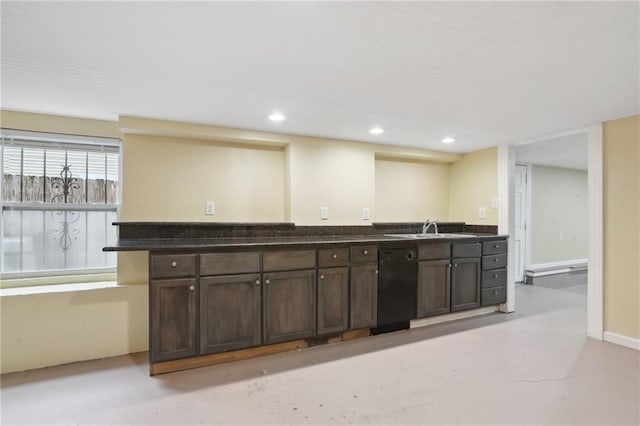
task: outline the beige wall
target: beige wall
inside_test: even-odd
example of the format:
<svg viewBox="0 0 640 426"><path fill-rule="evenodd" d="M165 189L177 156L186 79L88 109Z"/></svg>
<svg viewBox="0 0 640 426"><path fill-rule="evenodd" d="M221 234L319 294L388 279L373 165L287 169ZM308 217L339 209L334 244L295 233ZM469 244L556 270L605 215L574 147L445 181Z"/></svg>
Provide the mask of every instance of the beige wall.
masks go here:
<svg viewBox="0 0 640 426"><path fill-rule="evenodd" d="M492 225L498 225L498 210L492 207L492 198L497 196L498 191L497 160L497 147L465 154L461 160L451 165L450 174L449 201L449 220L465 222L469 224ZM486 207L486 219L479 219L479 207Z"/></svg>
<svg viewBox="0 0 640 426"><path fill-rule="evenodd" d="M1 344L1 374L6 373L142 351L148 349L148 286L118 286L114 287L79 291L64 291L17 295L1 295L1 319L2 323Z"/></svg>
<svg viewBox="0 0 640 426"><path fill-rule="evenodd" d="M447 221L449 217L449 164L415 162L399 160L379 160L375 161L375 201L376 221L383 222L423 221L428 218L434 220Z"/></svg>
<svg viewBox="0 0 640 426"><path fill-rule="evenodd" d="M531 166L531 173L531 248L531 262L535 264L588 258L588 202L587 198L588 184L586 171L544 166Z"/></svg>
<svg viewBox="0 0 640 426"><path fill-rule="evenodd" d="M360 218L363 207L371 208L371 218L375 217L374 207L375 169L374 151L364 144L350 142L326 140L298 140L291 143L289 147L289 220L299 225L358 225L371 223ZM322 207L328 207L329 211L328 220L321 220L320 211Z"/></svg>
<svg viewBox="0 0 640 426"><path fill-rule="evenodd" d="M604 330L640 340L640 114L626 118L605 122L603 126L603 175L604 255Z"/></svg>
<svg viewBox="0 0 640 426"><path fill-rule="evenodd" d="M0 110L0 125L2 128L66 134L92 136L121 138L121 134L116 121L111 121L97 120L53 115Z"/></svg>
<svg viewBox="0 0 640 426"><path fill-rule="evenodd" d="M122 145L123 171L123 193L121 215L122 221L162 221L231 222L278 222L284 220L284 152L282 148L235 146L222 145L212 141L137 135L126 135ZM215 201L215 215L205 215L205 201Z"/></svg>

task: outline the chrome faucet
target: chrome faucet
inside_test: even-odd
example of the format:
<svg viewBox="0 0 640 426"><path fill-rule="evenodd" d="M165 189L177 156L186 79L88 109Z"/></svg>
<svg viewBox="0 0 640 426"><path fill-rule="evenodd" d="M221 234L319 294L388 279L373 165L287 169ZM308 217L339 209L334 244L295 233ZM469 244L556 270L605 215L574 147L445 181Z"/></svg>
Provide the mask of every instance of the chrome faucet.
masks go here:
<svg viewBox="0 0 640 426"><path fill-rule="evenodd" d="M429 231L428 230L432 225L434 228L435 235L436 234L438 234L438 231L437 220L430 221L432 220L428 219L424 222L423 227L423 232L421 233L425 234Z"/></svg>

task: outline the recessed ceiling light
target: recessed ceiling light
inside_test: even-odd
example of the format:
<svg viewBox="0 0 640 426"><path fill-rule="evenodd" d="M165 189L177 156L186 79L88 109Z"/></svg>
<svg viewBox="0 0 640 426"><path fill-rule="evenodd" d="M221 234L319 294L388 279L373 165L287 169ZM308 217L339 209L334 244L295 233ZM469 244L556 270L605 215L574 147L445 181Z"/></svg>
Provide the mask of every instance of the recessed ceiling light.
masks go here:
<svg viewBox="0 0 640 426"><path fill-rule="evenodd" d="M455 142L455 138L449 136L444 138L440 141L443 143L448 144Z"/></svg>
<svg viewBox="0 0 640 426"><path fill-rule="evenodd" d="M268 117L271 121L280 122L286 119L286 118L282 113L278 112L274 112Z"/></svg>
<svg viewBox="0 0 640 426"><path fill-rule="evenodd" d="M370 134L378 135L384 133L385 131L385 129L378 127L373 127L375 128L371 128L369 131Z"/></svg>

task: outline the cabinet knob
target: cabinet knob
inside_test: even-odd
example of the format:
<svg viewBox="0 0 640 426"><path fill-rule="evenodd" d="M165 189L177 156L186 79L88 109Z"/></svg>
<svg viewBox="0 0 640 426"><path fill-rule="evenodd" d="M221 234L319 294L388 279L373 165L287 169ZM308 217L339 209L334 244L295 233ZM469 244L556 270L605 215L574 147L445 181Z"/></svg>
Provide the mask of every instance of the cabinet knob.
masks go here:
<svg viewBox="0 0 640 426"><path fill-rule="evenodd" d="M451 268L452 266L451 262L450 264L449 262L448 267Z"/></svg>
<svg viewBox="0 0 640 426"><path fill-rule="evenodd" d="M332 258L335 259L337 259L338 255L334 253L333 255L332 253Z"/></svg>
<svg viewBox="0 0 640 426"><path fill-rule="evenodd" d="M190 285L189 288L190 291L194 291L195 290L195 286L194 285Z"/></svg>
<svg viewBox="0 0 640 426"><path fill-rule="evenodd" d="M266 281L265 279L265 284L268 285L270 284L270 280L268 278Z"/></svg>
<svg viewBox="0 0 640 426"><path fill-rule="evenodd" d="M171 267L173 267L173 268L177 267L177 261L172 261L171 263Z"/></svg>
<svg viewBox="0 0 640 426"><path fill-rule="evenodd" d="M260 284L260 280L256 280L255 283L256 286L259 286Z"/></svg>
<svg viewBox="0 0 640 426"><path fill-rule="evenodd" d="M493 262L498 262L499 259L497 258L492 259L495 261Z"/></svg>
<svg viewBox="0 0 640 426"><path fill-rule="evenodd" d="M325 277L322 273L320 276L321 281L322 279L323 281Z"/></svg>
<svg viewBox="0 0 640 426"><path fill-rule="evenodd" d="M494 292L493 290L493 295L498 295L499 292L496 290Z"/></svg>
<svg viewBox="0 0 640 426"><path fill-rule="evenodd" d="M374 272L376 275L380 273L378 272L380 271L376 270Z"/></svg>
<svg viewBox="0 0 640 426"><path fill-rule="evenodd" d="M363 254L366 255L368 254L368 250L363 250Z"/></svg>
<svg viewBox="0 0 640 426"><path fill-rule="evenodd" d="M500 245L496 244L495 243L494 248L498 249L496 248L499 248L499 246Z"/></svg>
<svg viewBox="0 0 640 426"><path fill-rule="evenodd" d="M453 264L454 267L458 267L458 264L456 263Z"/></svg>
<svg viewBox="0 0 640 426"><path fill-rule="evenodd" d="M497 272L496 274L495 272L493 275L493 278L497 278L498 276Z"/></svg>

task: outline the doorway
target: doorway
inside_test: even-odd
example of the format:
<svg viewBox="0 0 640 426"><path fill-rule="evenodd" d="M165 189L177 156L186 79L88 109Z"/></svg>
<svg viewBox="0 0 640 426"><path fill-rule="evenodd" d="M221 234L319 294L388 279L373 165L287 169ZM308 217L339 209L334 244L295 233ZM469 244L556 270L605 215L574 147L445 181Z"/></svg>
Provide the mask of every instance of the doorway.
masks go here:
<svg viewBox="0 0 640 426"><path fill-rule="evenodd" d="M515 282L520 283L524 282L525 275L526 251L525 249L527 245L526 236L528 203L527 202L528 197L527 186L527 166L516 164L515 171L515 191L514 195L515 209L515 231L513 239L515 258Z"/></svg>

